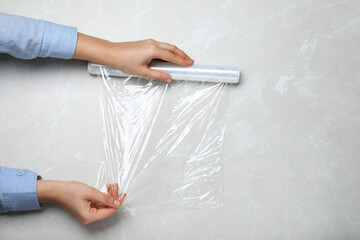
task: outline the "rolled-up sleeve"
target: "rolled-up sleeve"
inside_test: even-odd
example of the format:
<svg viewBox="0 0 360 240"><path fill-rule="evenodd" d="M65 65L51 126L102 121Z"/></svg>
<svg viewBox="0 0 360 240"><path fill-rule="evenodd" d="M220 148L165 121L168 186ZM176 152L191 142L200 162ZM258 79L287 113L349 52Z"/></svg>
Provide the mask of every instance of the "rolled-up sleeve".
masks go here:
<svg viewBox="0 0 360 240"><path fill-rule="evenodd" d="M0 165L0 213L5 213L11 211L16 211L35 210L42 209L38 201L36 190L38 175L34 172L29 170L12 168L2 167Z"/></svg>
<svg viewBox="0 0 360 240"><path fill-rule="evenodd" d="M32 59L38 57L51 57L56 58L71 59L75 52L78 34L77 33L77 28L58 24L42 20L38 20L20 16L0 13L0 52L7 53L15 57L23 59Z"/></svg>

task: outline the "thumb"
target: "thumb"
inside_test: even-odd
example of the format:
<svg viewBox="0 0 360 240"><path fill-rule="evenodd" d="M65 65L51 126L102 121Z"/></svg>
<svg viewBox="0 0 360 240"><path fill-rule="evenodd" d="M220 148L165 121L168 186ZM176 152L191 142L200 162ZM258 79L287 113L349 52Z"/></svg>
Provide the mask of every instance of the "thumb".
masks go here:
<svg viewBox="0 0 360 240"><path fill-rule="evenodd" d="M90 198L96 201L105 205L106 206L114 208L118 208L121 204L119 200L107 194L103 193L100 191L96 189L95 190Z"/></svg>

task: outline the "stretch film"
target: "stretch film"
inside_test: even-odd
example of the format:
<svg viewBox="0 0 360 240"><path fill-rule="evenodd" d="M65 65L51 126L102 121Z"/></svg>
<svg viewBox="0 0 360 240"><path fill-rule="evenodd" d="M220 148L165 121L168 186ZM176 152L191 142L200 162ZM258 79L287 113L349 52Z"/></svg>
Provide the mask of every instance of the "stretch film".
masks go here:
<svg viewBox="0 0 360 240"><path fill-rule="evenodd" d="M207 66L194 64L194 65L187 67L180 66L172 63L161 61L152 61L149 65L152 69L168 73L172 78L174 80L196 81L205 82L219 82L236 84L239 83L240 76L240 72L239 68L235 67L223 66ZM101 75L99 68L100 67L104 68L110 76L129 77L129 75L113 67L111 67L89 62L88 65L88 73L95 75Z"/></svg>
<svg viewBox="0 0 360 240"><path fill-rule="evenodd" d="M171 206L178 206L194 208L214 208L222 206L222 153L226 127L221 120L223 113L221 112L222 98L226 85L225 83L176 82L171 84L134 77L129 77L125 79L111 78L106 67L97 66L101 77L101 107L104 135L104 144L105 156L98 174L97 188L103 188L108 183L115 182L119 184L120 191L128 193L124 209L136 209L144 207Z"/></svg>

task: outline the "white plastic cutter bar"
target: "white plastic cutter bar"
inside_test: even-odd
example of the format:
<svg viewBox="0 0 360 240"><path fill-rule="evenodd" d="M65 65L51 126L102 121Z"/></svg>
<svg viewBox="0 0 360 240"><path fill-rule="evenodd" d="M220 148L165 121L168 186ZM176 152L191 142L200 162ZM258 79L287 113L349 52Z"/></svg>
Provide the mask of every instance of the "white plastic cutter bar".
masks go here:
<svg viewBox="0 0 360 240"><path fill-rule="evenodd" d="M173 80L197 81L204 82L220 82L236 84L239 83L240 77L240 70L238 67L220 66L211 66L199 65L195 64L191 66L187 67L180 66L172 63L161 61L152 61L149 66L152 69L164 72L170 74ZM88 65L88 73L95 75L100 75L100 66L111 76L124 77L131 76L115 68L95 63L89 62Z"/></svg>

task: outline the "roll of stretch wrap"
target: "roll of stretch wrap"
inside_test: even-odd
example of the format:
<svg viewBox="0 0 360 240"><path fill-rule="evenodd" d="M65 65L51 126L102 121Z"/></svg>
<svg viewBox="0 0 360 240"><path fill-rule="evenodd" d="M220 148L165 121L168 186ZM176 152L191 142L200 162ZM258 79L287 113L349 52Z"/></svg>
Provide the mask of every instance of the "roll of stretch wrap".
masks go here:
<svg viewBox="0 0 360 240"><path fill-rule="evenodd" d="M220 66L213 66L199 65L195 64L189 67L185 67L174 64L168 62L158 61L152 61L149 66L152 69L164 72L170 74L173 80L197 81L204 82L220 82L236 84L239 83L240 77L240 70L238 67ZM95 63L89 62L88 65L88 73L95 75L100 75L100 66L105 70L105 72L111 76L126 77L131 76L115 68Z"/></svg>

